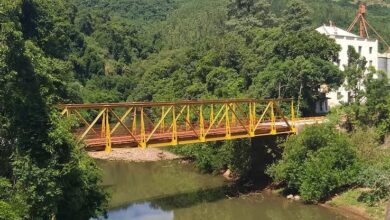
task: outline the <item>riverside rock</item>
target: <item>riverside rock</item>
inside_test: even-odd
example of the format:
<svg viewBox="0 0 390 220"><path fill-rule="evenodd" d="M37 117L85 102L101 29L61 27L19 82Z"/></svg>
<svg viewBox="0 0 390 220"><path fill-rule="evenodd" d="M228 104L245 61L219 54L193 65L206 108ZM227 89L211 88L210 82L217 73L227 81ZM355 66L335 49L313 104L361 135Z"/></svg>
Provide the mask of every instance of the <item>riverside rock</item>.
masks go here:
<svg viewBox="0 0 390 220"><path fill-rule="evenodd" d="M231 180L232 178L232 173L230 169L227 169L223 174L223 175L227 180Z"/></svg>

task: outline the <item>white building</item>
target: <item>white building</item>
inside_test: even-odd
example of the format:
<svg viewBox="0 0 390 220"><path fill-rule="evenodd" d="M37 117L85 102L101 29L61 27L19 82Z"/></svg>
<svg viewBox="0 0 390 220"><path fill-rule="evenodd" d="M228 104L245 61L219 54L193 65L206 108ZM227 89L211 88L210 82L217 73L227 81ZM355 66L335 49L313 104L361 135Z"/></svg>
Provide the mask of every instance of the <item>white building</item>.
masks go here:
<svg viewBox="0 0 390 220"><path fill-rule="evenodd" d="M390 79L390 51L387 53L379 54L378 57L378 70L381 70L387 73L388 78Z"/></svg>
<svg viewBox="0 0 390 220"><path fill-rule="evenodd" d="M341 50L339 53L339 59L336 65L338 65L341 70L344 70L344 66L348 65L348 56L347 52L349 46L353 46L355 49L361 56L366 58L368 66L373 66L378 70L378 40L369 39L361 37L334 26L328 26L324 25L316 29L316 31L329 37L330 38L335 39L336 43L341 46ZM318 103L316 113L326 113L328 110L328 106L333 107L342 103L348 102L349 97L348 93L342 85L337 91L331 91L327 96L329 100Z"/></svg>

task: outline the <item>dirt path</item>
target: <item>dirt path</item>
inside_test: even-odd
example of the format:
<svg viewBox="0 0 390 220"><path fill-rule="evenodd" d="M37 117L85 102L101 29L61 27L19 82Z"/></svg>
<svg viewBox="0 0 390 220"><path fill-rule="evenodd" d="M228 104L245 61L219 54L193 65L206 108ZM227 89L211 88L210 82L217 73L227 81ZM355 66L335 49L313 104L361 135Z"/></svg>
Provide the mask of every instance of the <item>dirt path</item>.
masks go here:
<svg viewBox="0 0 390 220"><path fill-rule="evenodd" d="M140 149L142 148L115 148L109 153L104 152L106 151L101 151L87 152L92 158L105 160L118 161L143 162L157 161L164 160L172 160L177 159L181 157L172 153L158 149L154 148Z"/></svg>

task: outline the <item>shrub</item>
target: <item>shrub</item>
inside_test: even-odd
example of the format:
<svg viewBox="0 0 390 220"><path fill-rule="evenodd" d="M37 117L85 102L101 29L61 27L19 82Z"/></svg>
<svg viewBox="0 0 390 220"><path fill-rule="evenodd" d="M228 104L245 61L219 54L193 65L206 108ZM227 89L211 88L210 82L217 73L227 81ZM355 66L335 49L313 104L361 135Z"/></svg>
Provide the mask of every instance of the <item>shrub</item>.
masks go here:
<svg viewBox="0 0 390 220"><path fill-rule="evenodd" d="M363 168L359 173L357 180L359 184L370 189L369 191L363 192L361 196L359 197L360 201L366 202L369 205L373 205L377 202L381 200L386 199L390 196L390 162L389 153L383 150L378 149L378 153L376 159L366 163L364 163Z"/></svg>
<svg viewBox="0 0 390 220"><path fill-rule="evenodd" d="M338 190L355 182L356 173L358 172L358 161L355 149L349 141L347 135L341 134L329 125L315 125L306 128L299 135L291 137L282 145L284 151L281 160L267 168L267 173L277 181L286 183L286 191L293 193L300 193L304 201L309 202L317 202L326 198Z"/></svg>
<svg viewBox="0 0 390 220"><path fill-rule="evenodd" d="M229 168L235 173L243 177L244 177L248 174L251 167L252 158L251 155L251 144L250 139L244 139L242 140L238 140L219 142L214 142L203 144L189 145L179 146L172 149L173 152L186 156L191 157L195 159L195 163L200 170L204 172L216 173L222 170Z"/></svg>
<svg viewBox="0 0 390 220"><path fill-rule="evenodd" d="M380 136L377 129L370 127L364 129L359 127L354 130L350 135L351 142L355 147L356 145L357 153L359 160L366 161L376 160L375 159L376 155L375 157L377 151L379 150L380 140Z"/></svg>
<svg viewBox="0 0 390 220"><path fill-rule="evenodd" d="M0 220L16 220L23 219L23 215L24 217L26 213L26 204L22 201L23 199L13 188L9 180L4 178L0 178Z"/></svg>

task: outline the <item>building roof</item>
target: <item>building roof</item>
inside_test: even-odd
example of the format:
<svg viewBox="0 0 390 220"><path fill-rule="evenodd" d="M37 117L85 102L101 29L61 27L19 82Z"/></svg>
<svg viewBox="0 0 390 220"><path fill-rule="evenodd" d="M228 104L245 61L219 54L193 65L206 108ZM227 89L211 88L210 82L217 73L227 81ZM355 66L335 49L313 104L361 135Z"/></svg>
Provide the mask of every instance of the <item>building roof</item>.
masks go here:
<svg viewBox="0 0 390 220"><path fill-rule="evenodd" d="M335 26L330 26L324 25L320 27L315 30L319 32L319 33L324 34L328 36L338 36L349 37L360 38L360 36L356 35L342 29Z"/></svg>

